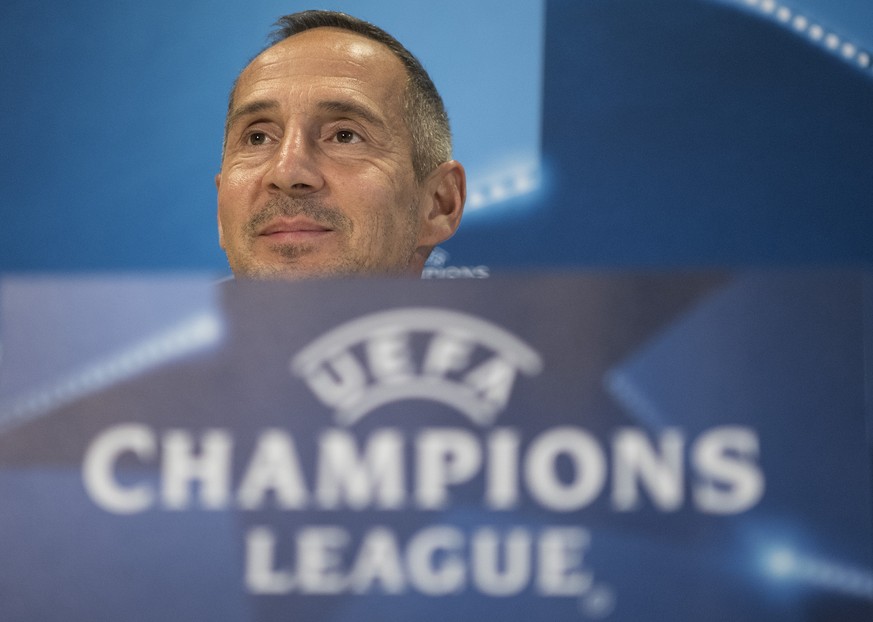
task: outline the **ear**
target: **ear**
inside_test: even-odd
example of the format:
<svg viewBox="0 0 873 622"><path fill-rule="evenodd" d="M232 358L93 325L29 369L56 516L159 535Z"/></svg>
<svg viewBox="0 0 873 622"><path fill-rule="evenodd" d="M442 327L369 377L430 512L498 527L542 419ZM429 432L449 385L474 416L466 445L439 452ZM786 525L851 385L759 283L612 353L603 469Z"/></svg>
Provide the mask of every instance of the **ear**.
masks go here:
<svg viewBox="0 0 873 622"><path fill-rule="evenodd" d="M225 249L223 230L221 221L220 214L217 213L218 236L219 240L219 244L222 249ZM217 173L215 177L215 183L217 192L220 188L221 178L221 173Z"/></svg>
<svg viewBox="0 0 873 622"><path fill-rule="evenodd" d="M423 183L425 193L422 202L422 222L419 234L418 246L429 250L453 236L459 226L466 197L466 175L463 167L459 162L452 160L443 163L434 170Z"/></svg>

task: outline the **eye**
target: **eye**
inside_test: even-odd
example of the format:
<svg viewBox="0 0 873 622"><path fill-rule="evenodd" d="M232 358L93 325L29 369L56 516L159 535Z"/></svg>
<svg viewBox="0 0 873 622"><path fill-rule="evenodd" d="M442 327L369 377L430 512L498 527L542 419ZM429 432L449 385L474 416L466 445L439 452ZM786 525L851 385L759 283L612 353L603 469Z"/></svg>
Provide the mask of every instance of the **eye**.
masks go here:
<svg viewBox="0 0 873 622"><path fill-rule="evenodd" d="M268 139L266 133L255 131L257 132L252 132L247 136L246 140L248 144L256 146L265 144Z"/></svg>
<svg viewBox="0 0 873 622"><path fill-rule="evenodd" d="M347 144L351 144L361 142L361 137L355 132L351 130L347 130L343 129L336 132L335 136L335 140L339 143Z"/></svg>

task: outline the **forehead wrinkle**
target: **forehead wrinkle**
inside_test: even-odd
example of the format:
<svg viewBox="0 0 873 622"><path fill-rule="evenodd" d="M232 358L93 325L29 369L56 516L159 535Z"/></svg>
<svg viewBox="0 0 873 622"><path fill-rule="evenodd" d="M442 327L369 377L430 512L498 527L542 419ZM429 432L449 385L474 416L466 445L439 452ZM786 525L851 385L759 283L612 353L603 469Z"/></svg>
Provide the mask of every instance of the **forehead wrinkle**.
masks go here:
<svg viewBox="0 0 873 622"><path fill-rule="evenodd" d="M246 66L238 78L231 96L231 106L244 90L250 96L274 81L288 79L315 80L307 85L310 95L320 84L332 80L340 83L343 88L354 90L367 101L374 95L362 86L362 72L372 71L374 62L387 61L388 65L376 73L383 78L375 83L394 104L393 110L373 109L364 103L357 104L363 109L355 111L361 119L371 121L381 131L388 131L393 123L395 114L404 131L406 141L412 141L406 101L409 74L402 62L384 45L343 29L321 27L288 37L263 51ZM225 139L232 124L247 111L244 104L231 111L225 124ZM326 31L338 36L325 40L316 39ZM315 60L322 65L317 71L308 66ZM393 84L386 83L389 74L395 74L389 79ZM331 105L336 113L340 108Z"/></svg>

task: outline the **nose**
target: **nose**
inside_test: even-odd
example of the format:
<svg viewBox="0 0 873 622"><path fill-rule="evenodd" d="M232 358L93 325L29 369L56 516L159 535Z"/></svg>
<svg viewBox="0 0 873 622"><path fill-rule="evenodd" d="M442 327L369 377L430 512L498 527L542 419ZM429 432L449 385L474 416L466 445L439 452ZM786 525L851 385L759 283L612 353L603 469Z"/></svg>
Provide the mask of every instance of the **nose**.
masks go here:
<svg viewBox="0 0 873 622"><path fill-rule="evenodd" d="M288 130L272 156L268 170L264 177L264 183L270 192L280 192L292 195L303 195L316 192L322 188L324 181L319 169L314 148L303 132Z"/></svg>

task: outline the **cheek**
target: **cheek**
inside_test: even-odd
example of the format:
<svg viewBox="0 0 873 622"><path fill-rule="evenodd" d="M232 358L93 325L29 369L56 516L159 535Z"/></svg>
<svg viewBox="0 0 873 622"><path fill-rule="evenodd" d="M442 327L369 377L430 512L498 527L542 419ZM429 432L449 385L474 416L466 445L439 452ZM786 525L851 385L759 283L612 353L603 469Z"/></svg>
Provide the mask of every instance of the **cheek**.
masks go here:
<svg viewBox="0 0 873 622"><path fill-rule="evenodd" d="M220 232L226 240L232 242L238 235L241 226L247 218L249 208L248 203L245 198L232 191L232 188L225 188L223 185L218 194L218 217Z"/></svg>
<svg viewBox="0 0 873 622"><path fill-rule="evenodd" d="M415 199L415 186L413 182L400 167L372 167L366 174L358 176L354 183L346 185L345 195L352 204L358 203L367 205L370 214L377 213L382 220L396 221L405 219L409 211L409 207Z"/></svg>
<svg viewBox="0 0 873 622"><path fill-rule="evenodd" d="M244 219L256 199L259 186L257 177L249 171L230 170L222 174L217 193L218 213L220 222L226 227L232 222Z"/></svg>
<svg viewBox="0 0 873 622"><path fill-rule="evenodd" d="M237 200L250 194L256 193L260 185L261 176L258 170L237 167L233 167L222 173L221 184L219 188L219 198L223 195L234 198Z"/></svg>
<svg viewBox="0 0 873 622"><path fill-rule="evenodd" d="M234 245L234 241L236 237L234 233L238 228L228 211L219 207L218 214L218 225L219 243L221 247L226 250Z"/></svg>

